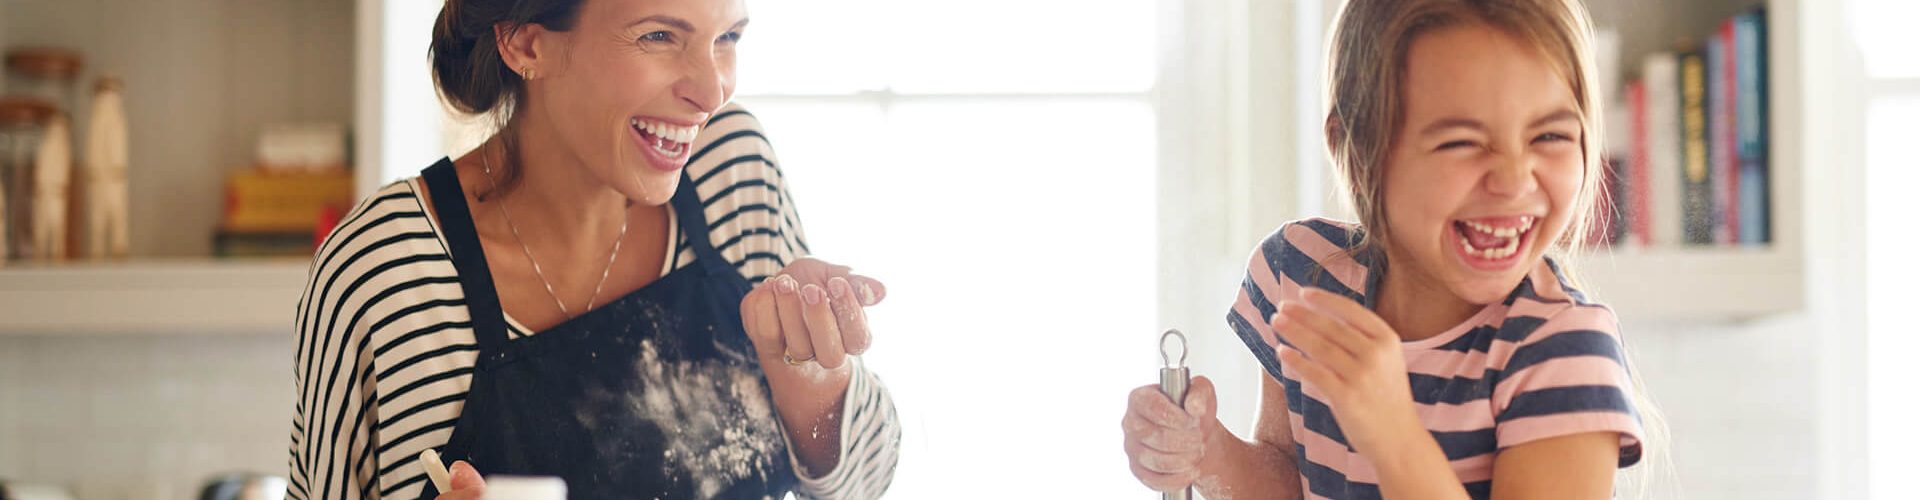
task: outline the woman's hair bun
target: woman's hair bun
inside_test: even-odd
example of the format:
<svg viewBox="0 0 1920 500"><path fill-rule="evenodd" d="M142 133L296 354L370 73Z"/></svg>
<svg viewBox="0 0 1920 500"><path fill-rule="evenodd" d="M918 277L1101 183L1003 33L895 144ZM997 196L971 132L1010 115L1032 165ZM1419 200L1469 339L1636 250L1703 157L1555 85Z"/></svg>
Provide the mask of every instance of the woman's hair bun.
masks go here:
<svg viewBox="0 0 1920 500"><path fill-rule="evenodd" d="M527 24L537 24L554 31L569 31L577 17L582 0L446 0L436 21L429 50L429 57L437 87L448 103L461 112L473 114L489 113L518 100L524 91L524 82L519 74L506 66L498 50L495 27L504 25L508 34Z"/></svg>

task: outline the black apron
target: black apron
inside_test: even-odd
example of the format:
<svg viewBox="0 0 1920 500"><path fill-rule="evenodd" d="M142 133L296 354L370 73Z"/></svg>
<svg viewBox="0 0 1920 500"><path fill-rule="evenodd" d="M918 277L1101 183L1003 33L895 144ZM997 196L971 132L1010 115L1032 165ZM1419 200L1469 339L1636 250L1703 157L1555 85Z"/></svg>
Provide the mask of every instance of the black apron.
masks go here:
<svg viewBox="0 0 1920 500"><path fill-rule="evenodd" d="M686 173L670 203L696 260L633 292L536 335L509 340L504 316L452 162L443 160L423 172L464 291L479 351L469 393L448 445L440 452L444 461L467 460L482 473L563 477L573 499L626 498L653 499L783 497L796 482L763 372L741 322L738 305L751 286L711 245L703 208ZM429 483L421 498L433 498L438 492Z"/></svg>

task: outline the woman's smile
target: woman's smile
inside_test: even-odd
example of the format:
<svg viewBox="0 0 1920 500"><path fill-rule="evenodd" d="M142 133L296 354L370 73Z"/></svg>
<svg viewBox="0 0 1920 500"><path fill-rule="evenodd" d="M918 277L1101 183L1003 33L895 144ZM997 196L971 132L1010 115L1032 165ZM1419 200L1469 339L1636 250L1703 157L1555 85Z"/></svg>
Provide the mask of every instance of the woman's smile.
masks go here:
<svg viewBox="0 0 1920 500"><path fill-rule="evenodd" d="M689 122L675 121L653 117L630 117L628 124L630 134L646 159L648 164L662 172L674 172L684 167L688 160L691 147L699 129L698 121Z"/></svg>

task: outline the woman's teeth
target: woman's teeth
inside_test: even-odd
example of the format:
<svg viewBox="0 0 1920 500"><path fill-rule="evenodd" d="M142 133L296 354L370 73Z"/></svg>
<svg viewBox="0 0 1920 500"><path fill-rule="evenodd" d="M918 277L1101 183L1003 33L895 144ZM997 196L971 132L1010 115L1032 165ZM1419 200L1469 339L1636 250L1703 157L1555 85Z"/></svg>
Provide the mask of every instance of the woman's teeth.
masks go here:
<svg viewBox="0 0 1920 500"><path fill-rule="evenodd" d="M1472 221L1457 221L1461 234L1460 240L1463 252L1469 255L1491 260L1498 260L1512 256L1518 249L1521 238L1533 226L1534 217L1522 217L1518 226L1506 227L1496 227Z"/></svg>
<svg viewBox="0 0 1920 500"><path fill-rule="evenodd" d="M630 126L651 138L650 146L663 155L669 157L675 157L685 152L689 145L697 135L698 127L690 126L682 126L630 118Z"/></svg>

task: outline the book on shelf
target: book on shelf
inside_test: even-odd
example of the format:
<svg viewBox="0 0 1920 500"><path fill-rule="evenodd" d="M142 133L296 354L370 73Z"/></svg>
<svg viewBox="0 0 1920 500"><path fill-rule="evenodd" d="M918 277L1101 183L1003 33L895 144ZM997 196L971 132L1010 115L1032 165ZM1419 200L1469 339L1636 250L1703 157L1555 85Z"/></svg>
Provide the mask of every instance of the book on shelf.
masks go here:
<svg viewBox="0 0 1920 500"><path fill-rule="evenodd" d="M1728 18L1719 24L1709 46L1709 129L1711 143L1709 156L1714 179L1712 207L1715 213L1713 220L1714 244L1725 245L1737 243L1740 237L1739 189L1740 185L1737 126L1737 103L1738 99L1737 68L1741 66L1736 53L1732 19Z"/></svg>
<svg viewBox="0 0 1920 500"><path fill-rule="evenodd" d="M1659 182L1651 177L1651 153L1647 133L1648 124L1647 89L1643 82L1631 82L1623 90L1621 95L1625 101L1625 131L1627 158L1625 166L1628 170L1622 176L1621 197L1626 230L1626 237L1623 243L1642 248L1653 246L1651 186Z"/></svg>
<svg viewBox="0 0 1920 500"><path fill-rule="evenodd" d="M1738 244L1761 245L1771 242L1770 183L1768 151L1769 145L1769 98L1765 11L1761 8L1754 8L1733 17L1732 24L1734 42L1736 94L1735 115L1739 180L1739 192L1733 212L1739 213Z"/></svg>
<svg viewBox="0 0 1920 500"><path fill-rule="evenodd" d="M1707 63L1706 51L1692 51L1680 55L1681 134L1683 153L1684 181L1682 218L1685 244L1704 245L1713 243L1711 175L1709 153Z"/></svg>
<svg viewBox="0 0 1920 500"><path fill-rule="evenodd" d="M1650 223L1649 246L1678 246L1684 241L1681 198L1684 190L1681 112L1681 96L1679 78L1679 55L1670 51L1648 55L1642 62L1644 107L1634 115L1641 124L1635 137L1636 144L1644 146L1647 177L1643 184L1647 192L1645 217Z"/></svg>

